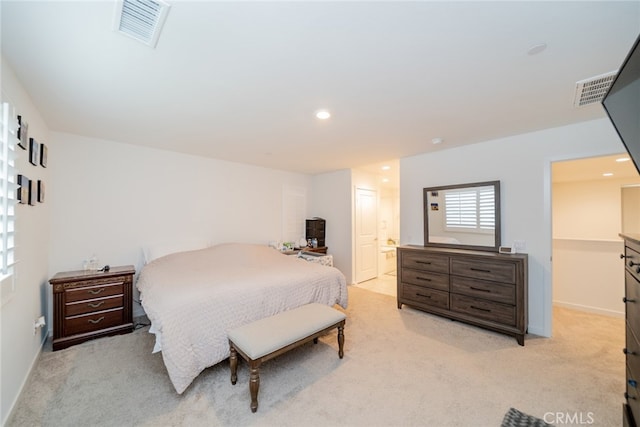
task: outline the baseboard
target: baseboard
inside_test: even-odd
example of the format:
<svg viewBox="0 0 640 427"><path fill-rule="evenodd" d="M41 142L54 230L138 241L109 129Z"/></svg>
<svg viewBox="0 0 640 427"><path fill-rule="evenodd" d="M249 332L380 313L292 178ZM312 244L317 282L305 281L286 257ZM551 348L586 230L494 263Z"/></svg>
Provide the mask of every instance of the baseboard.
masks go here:
<svg viewBox="0 0 640 427"><path fill-rule="evenodd" d="M49 337L49 330L45 333L40 345L39 351L35 355L30 365L28 373L25 377L15 398L11 404L8 412L6 418L2 420L2 426L4 427L6 424L12 417L17 403L22 396L26 385L31 378L33 374L36 364L41 356L46 342Z"/></svg>
<svg viewBox="0 0 640 427"><path fill-rule="evenodd" d="M580 311L608 316L610 317L623 318L625 317L625 313L606 309L578 304L564 302L558 301L553 301L553 305L560 307L568 308Z"/></svg>

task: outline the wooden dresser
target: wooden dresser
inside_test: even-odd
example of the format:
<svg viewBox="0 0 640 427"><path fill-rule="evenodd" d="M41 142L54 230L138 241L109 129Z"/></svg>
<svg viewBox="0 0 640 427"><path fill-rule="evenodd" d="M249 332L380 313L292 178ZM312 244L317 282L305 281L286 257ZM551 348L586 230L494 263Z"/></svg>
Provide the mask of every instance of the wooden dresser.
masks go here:
<svg viewBox="0 0 640 427"><path fill-rule="evenodd" d="M111 267L108 272L92 271L74 271L58 273L48 281L53 286L53 351L58 350L92 339L109 335L133 332L132 305L132 287L135 270L133 266Z"/></svg>
<svg viewBox="0 0 640 427"><path fill-rule="evenodd" d="M626 390L625 394L626 402L623 406L623 418L625 426L635 426L640 420L640 393L637 388L640 380L640 346L638 338L640 334L640 234L620 234L625 244L624 252L621 256L625 261L625 295L623 299L625 306L625 323L626 343L623 351L626 356Z"/></svg>
<svg viewBox="0 0 640 427"><path fill-rule="evenodd" d="M399 247L397 254L397 302L399 310L405 304L432 313L514 336L519 344L523 346L528 322L527 310L528 282L528 258L526 254L502 254L491 252L438 248L408 245Z"/></svg>

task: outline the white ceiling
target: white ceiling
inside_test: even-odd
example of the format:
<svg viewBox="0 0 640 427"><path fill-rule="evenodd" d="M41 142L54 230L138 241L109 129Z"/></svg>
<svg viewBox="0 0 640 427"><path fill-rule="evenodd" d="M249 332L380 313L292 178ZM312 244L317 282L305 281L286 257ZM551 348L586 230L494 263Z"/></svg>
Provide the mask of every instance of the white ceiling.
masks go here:
<svg viewBox="0 0 640 427"><path fill-rule="evenodd" d="M632 161L626 153L622 153L617 155L597 157L566 161L554 162L552 165L552 181L555 183L585 181L602 181L614 179L623 179L628 180L628 184L633 184L640 183L640 177ZM628 159L625 161L618 161L622 159Z"/></svg>
<svg viewBox="0 0 640 427"><path fill-rule="evenodd" d="M168 1L172 6L155 50L112 31L114 1L0 1L2 53L34 101L51 130L299 172L315 173L359 166L605 116L600 104L573 108L575 82L617 69L640 32L640 2L575 2L527 1L499 2L361 2L258 2ZM313 115L320 108L330 109L333 118L323 123ZM538 55L527 55L528 48L543 42L549 47ZM430 140L442 137L445 143L435 146Z"/></svg>

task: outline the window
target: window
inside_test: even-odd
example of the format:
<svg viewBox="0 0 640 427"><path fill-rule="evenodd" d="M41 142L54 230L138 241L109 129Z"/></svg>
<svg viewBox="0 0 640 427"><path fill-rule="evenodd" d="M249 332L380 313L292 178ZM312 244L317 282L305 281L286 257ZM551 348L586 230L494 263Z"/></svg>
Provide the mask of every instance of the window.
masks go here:
<svg viewBox="0 0 640 427"><path fill-rule="evenodd" d="M495 228L495 212L494 191L493 187L480 187L476 188L469 188L461 190L450 190L445 192L445 215L446 229L452 231L477 232L492 232Z"/></svg>
<svg viewBox="0 0 640 427"><path fill-rule="evenodd" d="M3 102L1 106L0 129L0 281L2 306L14 291L13 272L13 267L15 263L15 211L16 201L15 154L14 150L17 140L18 123L14 110L9 103Z"/></svg>

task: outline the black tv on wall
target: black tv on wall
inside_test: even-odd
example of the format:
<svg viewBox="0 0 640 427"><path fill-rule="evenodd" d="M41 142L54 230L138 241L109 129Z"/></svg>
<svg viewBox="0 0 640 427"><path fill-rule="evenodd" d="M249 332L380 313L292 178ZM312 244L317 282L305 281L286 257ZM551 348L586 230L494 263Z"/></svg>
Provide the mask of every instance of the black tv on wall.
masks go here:
<svg viewBox="0 0 640 427"><path fill-rule="evenodd" d="M602 102L604 108L633 161L636 168L640 174L640 34L623 63L616 77L610 87Z"/></svg>

